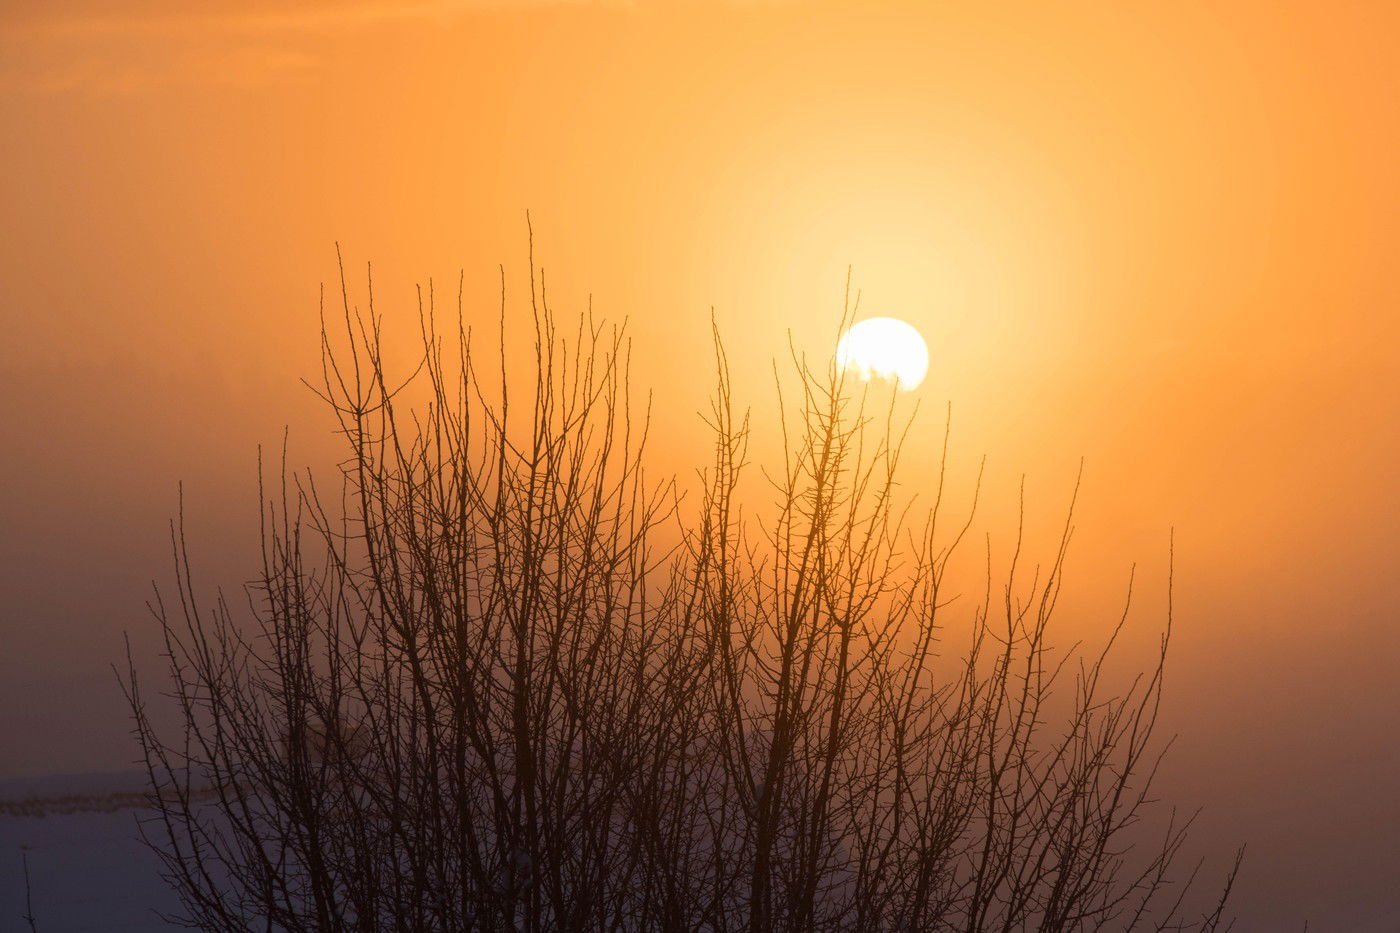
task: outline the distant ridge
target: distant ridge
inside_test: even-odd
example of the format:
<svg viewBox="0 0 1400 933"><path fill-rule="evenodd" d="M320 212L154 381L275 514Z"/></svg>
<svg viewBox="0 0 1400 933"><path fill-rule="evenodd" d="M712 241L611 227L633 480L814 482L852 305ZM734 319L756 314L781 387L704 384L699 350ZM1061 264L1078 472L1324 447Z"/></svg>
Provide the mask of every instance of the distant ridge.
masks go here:
<svg viewBox="0 0 1400 933"><path fill-rule="evenodd" d="M62 774L35 777L0 779L0 817L39 817L78 813L116 812L131 809L145 809L152 806L147 773L143 768L129 770ZM212 796L213 788L205 787L194 792L197 799Z"/></svg>

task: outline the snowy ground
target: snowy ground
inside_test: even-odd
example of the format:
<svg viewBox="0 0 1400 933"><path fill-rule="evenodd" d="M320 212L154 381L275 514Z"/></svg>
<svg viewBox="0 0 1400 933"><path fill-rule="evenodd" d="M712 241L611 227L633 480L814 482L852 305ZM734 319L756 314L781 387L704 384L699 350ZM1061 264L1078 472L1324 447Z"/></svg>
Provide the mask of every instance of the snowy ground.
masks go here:
<svg viewBox="0 0 1400 933"><path fill-rule="evenodd" d="M178 912L178 901L159 876L158 860L139 840L136 821L143 811L134 807L143 786L144 774L135 771L0 780L0 931L26 931L22 851L28 858L33 911L39 933L143 933L181 929L163 922L155 911Z"/></svg>

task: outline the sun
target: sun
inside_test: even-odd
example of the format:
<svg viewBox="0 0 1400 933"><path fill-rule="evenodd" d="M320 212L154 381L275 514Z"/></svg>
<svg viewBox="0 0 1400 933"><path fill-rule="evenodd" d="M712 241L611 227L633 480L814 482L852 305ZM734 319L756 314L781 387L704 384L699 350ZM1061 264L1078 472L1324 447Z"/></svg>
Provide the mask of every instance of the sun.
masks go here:
<svg viewBox="0 0 1400 933"><path fill-rule="evenodd" d="M856 322L839 340L836 352L836 365L842 369L853 368L866 382L876 377L894 381L899 389L907 391L916 388L927 374L929 359L928 348L920 333L910 324L894 318L876 317Z"/></svg>

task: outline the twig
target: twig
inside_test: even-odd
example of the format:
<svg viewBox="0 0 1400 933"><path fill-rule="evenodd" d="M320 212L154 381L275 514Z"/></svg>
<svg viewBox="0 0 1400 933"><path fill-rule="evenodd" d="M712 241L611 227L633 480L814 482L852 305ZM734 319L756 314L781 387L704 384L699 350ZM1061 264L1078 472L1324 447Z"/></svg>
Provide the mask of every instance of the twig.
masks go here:
<svg viewBox="0 0 1400 933"><path fill-rule="evenodd" d="M30 879L27 856L27 846L21 846L21 851L25 888L25 897L26 911L22 918L26 921L31 933L37 933L36 921L33 912Z"/></svg>

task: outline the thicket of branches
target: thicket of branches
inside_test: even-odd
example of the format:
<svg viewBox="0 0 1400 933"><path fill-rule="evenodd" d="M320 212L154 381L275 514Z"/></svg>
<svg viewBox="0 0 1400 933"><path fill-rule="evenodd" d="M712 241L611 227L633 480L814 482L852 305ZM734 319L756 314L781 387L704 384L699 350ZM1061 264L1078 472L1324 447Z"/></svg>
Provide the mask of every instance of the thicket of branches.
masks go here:
<svg viewBox="0 0 1400 933"><path fill-rule="evenodd" d="M949 605L948 563L969 527L941 517L942 473L927 515L909 514L895 486L903 430L833 366L793 356L795 395L781 402L786 458L763 473L746 466L748 418L735 408L724 354L716 334L717 391L707 420L715 452L691 498L644 470L647 416L629 395L625 337L586 320L562 334L532 271L534 390L521 400L502 375L487 376L461 314L446 335L429 299L420 302L424 362L407 390L385 370L380 316L345 305L341 324L323 330L324 374L317 388L339 421L349 453L333 498L286 467L264 495L262 566L245 608L196 596L181 526L174 528L177 592L151 604L168 648L168 689L185 728L173 736L156 729L133 665L127 684L157 815L144 825L192 924L209 931L782 931L1221 929L1224 897L1188 911L1176 867L1186 825L1165 817L1151 842L1139 830L1162 743L1153 743L1166 652L1124 693L1109 696L1101 683L1106 655L1055 651L1049 639L1069 534L1036 579L1022 581L1016 568L978 604ZM968 652L939 656L941 630L971 631ZM764 509L742 515L741 480Z"/></svg>

